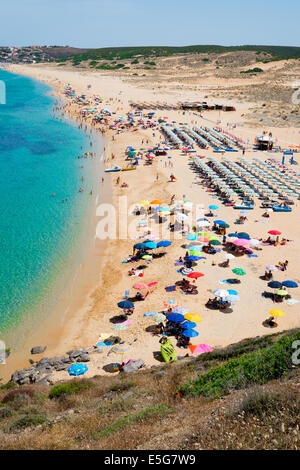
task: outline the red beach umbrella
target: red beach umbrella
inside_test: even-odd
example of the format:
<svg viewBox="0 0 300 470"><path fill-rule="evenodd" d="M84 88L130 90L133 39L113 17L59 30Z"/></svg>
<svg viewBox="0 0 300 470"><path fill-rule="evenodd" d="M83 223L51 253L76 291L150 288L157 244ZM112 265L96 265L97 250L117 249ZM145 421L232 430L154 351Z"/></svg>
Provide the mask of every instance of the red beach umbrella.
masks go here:
<svg viewBox="0 0 300 470"><path fill-rule="evenodd" d="M277 230L271 230L267 232L270 234L273 235L281 235L281 232Z"/></svg>
<svg viewBox="0 0 300 470"><path fill-rule="evenodd" d="M203 273L197 272L192 272L188 274L187 277L191 278L196 279L200 277L203 277L204 275Z"/></svg>

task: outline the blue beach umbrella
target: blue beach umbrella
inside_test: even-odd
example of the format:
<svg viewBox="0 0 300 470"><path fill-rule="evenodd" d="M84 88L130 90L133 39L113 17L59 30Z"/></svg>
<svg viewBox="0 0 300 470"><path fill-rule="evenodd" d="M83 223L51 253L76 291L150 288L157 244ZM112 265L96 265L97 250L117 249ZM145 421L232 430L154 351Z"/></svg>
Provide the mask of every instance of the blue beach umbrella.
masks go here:
<svg viewBox="0 0 300 470"><path fill-rule="evenodd" d="M182 332L182 335L189 338L196 337L200 334L196 331L192 329L187 329Z"/></svg>
<svg viewBox="0 0 300 470"><path fill-rule="evenodd" d="M193 234L190 234L186 236L186 239L189 240L196 240L197 238L197 236Z"/></svg>
<svg viewBox="0 0 300 470"><path fill-rule="evenodd" d="M147 248L145 247L147 246L143 243L138 243L134 245L134 248L139 250Z"/></svg>
<svg viewBox="0 0 300 470"><path fill-rule="evenodd" d="M219 206L215 205L209 205L209 209L214 210L220 209L219 208Z"/></svg>
<svg viewBox="0 0 300 470"><path fill-rule="evenodd" d="M281 283L278 281L272 281L268 283L268 287L275 289L280 289L282 287L282 283Z"/></svg>
<svg viewBox="0 0 300 470"><path fill-rule="evenodd" d="M230 295L224 300L231 302L238 302L240 301L240 297L237 295Z"/></svg>
<svg viewBox="0 0 300 470"><path fill-rule="evenodd" d="M118 304L117 303L118 307L125 309L129 309L134 307L134 303L130 301L126 300L122 301L121 300Z"/></svg>
<svg viewBox="0 0 300 470"><path fill-rule="evenodd" d="M184 316L178 313L171 313L165 318L170 321L176 323L180 323L184 321L185 320Z"/></svg>
<svg viewBox="0 0 300 470"><path fill-rule="evenodd" d="M289 280L282 282L282 286L284 286L288 288L294 288L298 287L298 284L296 282Z"/></svg>
<svg viewBox="0 0 300 470"><path fill-rule="evenodd" d="M155 242L149 241L147 242L144 243L144 244L147 249L153 249L157 248L157 244Z"/></svg>
<svg viewBox="0 0 300 470"><path fill-rule="evenodd" d="M213 222L217 225L227 224L226 223L226 222L221 220L216 220Z"/></svg>
<svg viewBox="0 0 300 470"><path fill-rule="evenodd" d="M236 290L230 289L226 291L230 294L228 295L238 295L238 292Z"/></svg>
<svg viewBox="0 0 300 470"><path fill-rule="evenodd" d="M198 325L194 322L188 321L186 321L182 323L181 327L186 330L189 329L195 328Z"/></svg>
<svg viewBox="0 0 300 470"><path fill-rule="evenodd" d="M88 369L87 364L77 363L76 364L72 364L67 370L70 376L78 376L84 374Z"/></svg>
<svg viewBox="0 0 300 470"><path fill-rule="evenodd" d="M172 243L172 242L167 240L163 240L157 243L157 245L158 249L160 247L167 247L171 245Z"/></svg>
<svg viewBox="0 0 300 470"><path fill-rule="evenodd" d="M200 259L200 257L193 255L191 255L187 257L187 259L192 261L196 261Z"/></svg>

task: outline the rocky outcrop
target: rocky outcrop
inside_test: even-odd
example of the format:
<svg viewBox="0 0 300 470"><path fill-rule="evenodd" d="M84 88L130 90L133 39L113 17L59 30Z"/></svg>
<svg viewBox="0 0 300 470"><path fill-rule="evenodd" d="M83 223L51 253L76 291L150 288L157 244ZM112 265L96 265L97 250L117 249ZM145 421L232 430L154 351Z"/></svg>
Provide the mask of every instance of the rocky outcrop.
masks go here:
<svg viewBox="0 0 300 470"><path fill-rule="evenodd" d="M81 362L90 362L90 355L88 349L80 349L78 350L73 350L69 351L63 356L58 356L51 358L43 358L31 365L31 367L20 370L13 373L10 380L15 383L22 385L37 383L52 383L51 377L53 372L67 370L70 364Z"/></svg>

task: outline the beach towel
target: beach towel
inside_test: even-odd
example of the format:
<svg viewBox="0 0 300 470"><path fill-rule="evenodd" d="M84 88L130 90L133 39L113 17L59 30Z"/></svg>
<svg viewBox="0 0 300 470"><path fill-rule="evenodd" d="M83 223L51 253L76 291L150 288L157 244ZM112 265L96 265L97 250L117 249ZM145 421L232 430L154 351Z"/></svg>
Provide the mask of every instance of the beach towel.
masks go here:
<svg viewBox="0 0 300 470"><path fill-rule="evenodd" d="M286 303L289 305L294 305L300 302L298 301L300 300L294 299L288 299Z"/></svg>
<svg viewBox="0 0 300 470"><path fill-rule="evenodd" d="M176 285L171 286L165 287L166 292L169 292L177 290L176 289Z"/></svg>
<svg viewBox="0 0 300 470"><path fill-rule="evenodd" d="M258 255L252 254L247 255L248 258L258 258Z"/></svg>
<svg viewBox="0 0 300 470"><path fill-rule="evenodd" d="M145 317L150 317L155 315L159 312L150 312L143 315Z"/></svg>

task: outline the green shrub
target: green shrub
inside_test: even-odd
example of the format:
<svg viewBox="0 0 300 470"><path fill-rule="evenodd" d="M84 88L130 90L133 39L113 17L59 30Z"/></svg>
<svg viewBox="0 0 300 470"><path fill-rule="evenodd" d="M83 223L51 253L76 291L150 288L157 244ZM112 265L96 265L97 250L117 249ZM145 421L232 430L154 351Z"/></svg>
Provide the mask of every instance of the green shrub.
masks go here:
<svg viewBox="0 0 300 470"><path fill-rule="evenodd" d="M196 380L185 383L180 390L183 394L195 396L203 395L207 397L214 398L220 397L228 393L232 389L239 389L244 388L252 384L262 384L274 379L284 376L292 367L292 342L300 339L300 332L292 336L283 337L271 346L258 351L242 355L235 359L231 359L223 365L211 369L206 373L200 375Z"/></svg>
<svg viewBox="0 0 300 470"><path fill-rule="evenodd" d="M93 385L90 381L86 380L82 380L79 382L72 382L54 385L51 389L49 394L49 398L58 398L65 395L71 395L79 393L93 386Z"/></svg>
<svg viewBox="0 0 300 470"><path fill-rule="evenodd" d="M45 415L39 414L28 414L18 419L12 423L9 427L9 431L14 431L20 429L27 428L25 427L40 425L46 422L47 419Z"/></svg>
<svg viewBox="0 0 300 470"><path fill-rule="evenodd" d="M247 71L243 71L239 72L242 74L246 74L250 73L248 74L255 73L261 73L264 71L260 68L258 67L254 67L256 68L245 70Z"/></svg>

